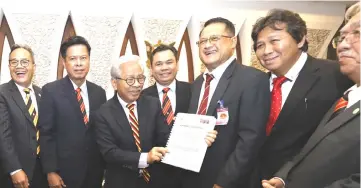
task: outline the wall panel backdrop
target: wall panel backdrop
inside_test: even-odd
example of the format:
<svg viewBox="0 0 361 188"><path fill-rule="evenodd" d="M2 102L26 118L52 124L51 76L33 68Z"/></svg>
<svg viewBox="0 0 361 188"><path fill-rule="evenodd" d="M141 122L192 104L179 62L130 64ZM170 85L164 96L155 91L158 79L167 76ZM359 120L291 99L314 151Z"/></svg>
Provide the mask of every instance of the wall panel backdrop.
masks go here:
<svg viewBox="0 0 361 188"><path fill-rule="evenodd" d="M220 16L230 19L234 23L239 41L235 55L246 65L252 66L262 69L254 54L250 35L252 26L259 17L266 15L267 11L272 8L284 8L299 12L302 17L306 20L308 28L308 39L310 44L309 53L318 57L326 57L327 47L342 22L345 7L344 3L330 2L256 2L233 1L219 1L210 5L189 7L192 4L182 5L172 4L160 5L156 3L150 3L141 9L135 5L116 8L111 4L106 4L101 7L89 7L73 6L69 8L52 6L40 8L33 4L22 8L8 2L7 6L0 5L0 83L6 83L10 78L7 61L10 47L13 43L24 43L30 45L34 51L37 66L34 81L37 85L41 86L48 82L53 81L67 74L59 58L59 51L61 42L68 37L76 34L81 35L88 39L92 47L91 58L91 67L88 78L106 89L108 98L113 94L110 82L110 76L109 72L111 64L122 54L137 54L142 58L143 66L147 79L145 88L154 83L149 68L147 52L149 45L154 46L164 43L168 44L172 43L180 51L179 58L179 72L177 76L179 80L192 82L204 69L199 58L196 42L200 31L205 21L210 18Z"/></svg>

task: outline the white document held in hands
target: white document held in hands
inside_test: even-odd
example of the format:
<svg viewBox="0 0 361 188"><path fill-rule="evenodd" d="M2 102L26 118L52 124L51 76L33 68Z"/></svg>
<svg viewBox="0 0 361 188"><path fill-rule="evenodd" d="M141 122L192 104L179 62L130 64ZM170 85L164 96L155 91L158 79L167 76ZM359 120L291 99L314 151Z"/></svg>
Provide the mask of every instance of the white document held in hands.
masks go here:
<svg viewBox="0 0 361 188"><path fill-rule="evenodd" d="M201 115L182 113L178 113L168 140L167 145L168 151L162 160L162 162L167 164L189 170L196 172L199 172L202 165L207 148L207 144L205 141L206 136L209 131L213 130L216 124L216 118L212 116Z"/></svg>

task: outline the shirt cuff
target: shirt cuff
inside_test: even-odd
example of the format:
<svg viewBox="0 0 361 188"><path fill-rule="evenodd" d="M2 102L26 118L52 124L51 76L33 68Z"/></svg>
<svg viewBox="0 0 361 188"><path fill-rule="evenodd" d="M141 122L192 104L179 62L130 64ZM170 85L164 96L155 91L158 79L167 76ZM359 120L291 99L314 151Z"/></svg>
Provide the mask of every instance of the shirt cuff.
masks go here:
<svg viewBox="0 0 361 188"><path fill-rule="evenodd" d="M148 153L141 153L139 160L138 167L139 168L146 168L150 165L147 163L147 159Z"/></svg>
<svg viewBox="0 0 361 188"><path fill-rule="evenodd" d="M19 170L16 170L10 173L11 176L15 174L20 171L21 171L21 169L17 169Z"/></svg>
<svg viewBox="0 0 361 188"><path fill-rule="evenodd" d="M285 187L285 182L282 178L278 177L272 177L279 180L283 183L283 187Z"/></svg>

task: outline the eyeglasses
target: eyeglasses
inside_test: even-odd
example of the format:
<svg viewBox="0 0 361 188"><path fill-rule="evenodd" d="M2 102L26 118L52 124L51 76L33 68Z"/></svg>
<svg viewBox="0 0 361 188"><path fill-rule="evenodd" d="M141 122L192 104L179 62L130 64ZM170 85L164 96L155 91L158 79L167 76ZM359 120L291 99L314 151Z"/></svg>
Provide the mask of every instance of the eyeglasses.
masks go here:
<svg viewBox="0 0 361 188"><path fill-rule="evenodd" d="M360 38L360 32L359 30L355 30L353 31L348 33L344 33L334 39L335 42L337 46L338 45L344 41L348 43L348 44L352 44L358 42L359 42Z"/></svg>
<svg viewBox="0 0 361 188"><path fill-rule="evenodd" d="M20 62L20 64L21 66L26 67L30 64L30 61L26 59L23 59L19 61L20 60L13 59L8 61L10 62L9 63L11 67L17 67Z"/></svg>
<svg viewBox="0 0 361 188"><path fill-rule="evenodd" d="M139 84L143 84L145 82L146 76L142 75L144 76L140 76L136 78L132 77L131 77L124 79L119 77L115 77L115 79L122 80L123 80L130 86L134 85L136 80L137 80Z"/></svg>
<svg viewBox="0 0 361 188"><path fill-rule="evenodd" d="M222 37L227 38L233 38L233 36L219 35L213 35L208 38L209 39L205 38L201 39L195 43L199 46L202 46L206 44L208 41L212 44L214 44L222 38Z"/></svg>

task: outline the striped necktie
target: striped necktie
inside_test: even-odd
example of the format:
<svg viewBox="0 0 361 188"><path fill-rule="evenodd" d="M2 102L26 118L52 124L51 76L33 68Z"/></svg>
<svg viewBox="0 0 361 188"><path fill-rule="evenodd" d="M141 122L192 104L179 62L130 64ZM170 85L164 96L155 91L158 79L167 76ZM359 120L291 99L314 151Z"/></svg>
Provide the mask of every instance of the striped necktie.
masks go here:
<svg viewBox="0 0 361 188"><path fill-rule="evenodd" d="M166 118L167 123L169 126L172 122L174 117L174 115L171 104L170 100L167 94L170 89L171 88L165 88L162 90L163 94L162 111L164 115Z"/></svg>
<svg viewBox="0 0 361 188"><path fill-rule="evenodd" d="M206 114L208 102L209 95L210 89L210 83L213 79L214 78L212 74L208 74L207 72L206 77L204 88L204 92L201 103L200 104L197 114L204 115Z"/></svg>
<svg viewBox="0 0 361 188"><path fill-rule="evenodd" d="M36 111L34 104L33 105L30 93L31 89L27 88L23 88L25 89L23 90L26 94L25 100L25 104L28 111L32 120L36 130L36 136L37 142L39 139L39 130L37 129L38 113ZM38 156L40 152L40 146L38 142L37 149L37 151L36 152Z"/></svg>
<svg viewBox="0 0 361 188"><path fill-rule="evenodd" d="M138 152L142 152L140 140L139 131L139 126L138 121L136 117L134 112L135 104L127 104L127 108L129 109L129 120L135 142L136 146L137 146ZM143 168L142 170L141 168L143 179L148 183L150 180L150 175L147 169Z"/></svg>
<svg viewBox="0 0 361 188"><path fill-rule="evenodd" d="M337 102L333 110L333 112L328 121L330 121L338 115L345 110L348 104L348 96L349 92L346 92Z"/></svg>
<svg viewBox="0 0 361 188"><path fill-rule="evenodd" d="M79 103L81 112L83 116L83 120L85 125L87 126L88 122L89 122L86 111L85 106L83 99L81 95L81 90L82 89L78 88L75 90L76 94L78 103Z"/></svg>

